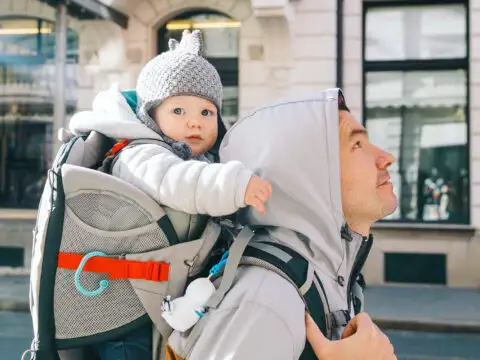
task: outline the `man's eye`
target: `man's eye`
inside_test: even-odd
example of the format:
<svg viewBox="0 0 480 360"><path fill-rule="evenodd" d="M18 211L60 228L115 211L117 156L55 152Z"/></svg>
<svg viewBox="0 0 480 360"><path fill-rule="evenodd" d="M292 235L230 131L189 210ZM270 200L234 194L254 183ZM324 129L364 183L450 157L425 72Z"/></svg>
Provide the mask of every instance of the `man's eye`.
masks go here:
<svg viewBox="0 0 480 360"><path fill-rule="evenodd" d="M357 149L361 148L361 143L362 142L358 141L353 145L353 149Z"/></svg>
<svg viewBox="0 0 480 360"><path fill-rule="evenodd" d="M203 115L201 116L212 116L213 114L213 112L207 109L203 109L205 110L202 110L201 114Z"/></svg>
<svg viewBox="0 0 480 360"><path fill-rule="evenodd" d="M181 108L176 108L172 111L177 115L182 115L186 112Z"/></svg>

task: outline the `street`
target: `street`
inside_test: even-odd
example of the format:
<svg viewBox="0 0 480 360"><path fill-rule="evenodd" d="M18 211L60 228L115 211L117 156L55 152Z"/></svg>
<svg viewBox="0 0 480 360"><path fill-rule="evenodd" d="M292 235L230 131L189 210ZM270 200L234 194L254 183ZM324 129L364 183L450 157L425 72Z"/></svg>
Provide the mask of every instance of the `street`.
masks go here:
<svg viewBox="0 0 480 360"><path fill-rule="evenodd" d="M480 335L448 334L439 334L407 332L395 332L391 331L387 333L395 347L397 355L399 360L478 360L480 357ZM20 360L21 355L25 349L29 347L31 339L30 314L26 313L0 311L0 360Z"/></svg>
<svg viewBox="0 0 480 360"><path fill-rule="evenodd" d="M0 360L20 360L22 353L30 346L32 330L31 327L31 319L29 313L0 311Z"/></svg>

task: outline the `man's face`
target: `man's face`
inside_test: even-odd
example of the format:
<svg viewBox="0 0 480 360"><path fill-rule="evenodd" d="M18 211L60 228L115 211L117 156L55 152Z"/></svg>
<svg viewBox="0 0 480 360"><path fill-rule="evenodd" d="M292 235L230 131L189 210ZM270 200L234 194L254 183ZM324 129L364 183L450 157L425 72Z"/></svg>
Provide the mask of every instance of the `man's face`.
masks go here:
<svg viewBox="0 0 480 360"><path fill-rule="evenodd" d="M342 202L343 209L346 220L353 229L358 232L368 232L371 224L376 221L394 212L397 206L397 202L387 169L395 160L394 156L370 143L365 128L355 120L351 113L341 110L339 114L339 132Z"/></svg>

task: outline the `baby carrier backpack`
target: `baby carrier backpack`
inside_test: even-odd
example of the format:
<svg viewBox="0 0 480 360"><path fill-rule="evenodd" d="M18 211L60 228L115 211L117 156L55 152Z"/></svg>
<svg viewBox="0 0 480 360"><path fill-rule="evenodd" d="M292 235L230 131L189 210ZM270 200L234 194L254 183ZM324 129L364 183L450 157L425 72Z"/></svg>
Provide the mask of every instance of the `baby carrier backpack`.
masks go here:
<svg viewBox="0 0 480 360"><path fill-rule="evenodd" d="M252 242L262 231L239 226L226 219L215 219L199 215L188 215L160 205L146 194L132 185L111 175L107 171L118 152L127 146L158 141L150 139L118 143L97 132L75 136L63 130L62 145L50 169L40 202L36 224L34 228L30 286L30 304L34 337L30 348L23 354L22 359L49 360L91 360L80 352L83 347L96 343L115 339L151 322L153 329L153 360L163 359L166 355L165 345L172 328L162 315L162 304L185 294L186 287L192 280L208 276L211 267L210 275L223 275L220 285L202 308L194 311L199 319L211 308L217 307L233 283L237 267L241 265L260 266L276 272L291 282L298 290L311 314L327 337L334 327L344 325L349 319L348 314L330 313L327 300L319 279L315 277L307 261L291 249L268 241ZM191 348L200 334L200 327L194 326L185 352ZM130 92L124 94L131 107L136 106ZM314 353L307 346L302 359L310 358Z"/></svg>

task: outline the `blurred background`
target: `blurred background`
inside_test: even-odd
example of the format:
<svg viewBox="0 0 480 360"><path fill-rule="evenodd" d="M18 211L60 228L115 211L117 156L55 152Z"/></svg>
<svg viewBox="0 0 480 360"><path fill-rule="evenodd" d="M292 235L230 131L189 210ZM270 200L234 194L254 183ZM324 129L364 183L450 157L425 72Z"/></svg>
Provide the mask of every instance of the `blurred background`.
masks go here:
<svg viewBox="0 0 480 360"><path fill-rule="evenodd" d="M122 89L134 89L137 75L145 62L166 49L169 38L180 38L183 29L202 29L206 42L205 55L217 68L222 78L225 95L223 117L231 124L260 105L287 94L341 86L351 111L368 129L372 142L393 153L399 159L390 172L400 204L397 211L374 226L376 241L365 269L366 281L379 291L394 289L385 296L375 292L375 299L397 299L396 290L400 284L406 289L434 289L425 299L425 305L445 296L445 305L457 308L450 300L466 291L465 306L473 306L465 317L469 322L476 313L480 333L479 296L480 272L480 0L144 0L70 0L66 6L64 0L0 0L0 268L15 270L26 275L30 266L32 230L46 172L58 145L52 136L57 128L67 125L73 112L90 109L94 95L117 81ZM414 302L423 294L403 292L421 316L423 310ZM451 308L438 308L437 312L451 312ZM443 341L432 337L432 344Z"/></svg>

